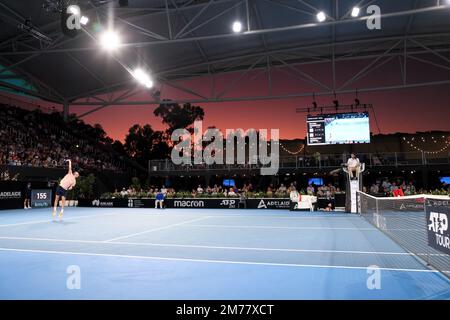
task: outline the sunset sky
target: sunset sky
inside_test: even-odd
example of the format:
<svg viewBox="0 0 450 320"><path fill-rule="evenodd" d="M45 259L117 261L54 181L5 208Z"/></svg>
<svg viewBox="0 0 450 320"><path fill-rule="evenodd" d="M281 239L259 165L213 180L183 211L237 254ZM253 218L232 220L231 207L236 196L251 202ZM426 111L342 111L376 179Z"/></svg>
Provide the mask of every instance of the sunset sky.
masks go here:
<svg viewBox="0 0 450 320"><path fill-rule="evenodd" d="M450 130L450 85L444 85L365 93L358 93L361 103L373 104L381 133L409 132L437 130ZM287 139L304 138L306 134L306 114L296 114L296 108L312 106L313 96L305 98L299 98L288 100L280 100L222 103L199 104L205 111L204 127L215 126L221 129L280 129L280 138ZM110 106L83 119L90 123L100 123L111 137L122 141L132 124L149 124L155 129L164 129L160 119L152 115L156 105L145 106ZM382 87L401 84L400 64L398 59L393 59L363 76L346 88ZM272 69L273 95L290 94L302 92L314 92L321 89L293 75L290 69L278 66ZM251 71L226 94L228 98L246 96L266 95L268 91L267 75L260 71ZM425 64L408 60L407 83L441 81L448 79L448 71ZM341 61L336 67L337 81L337 88L365 68L372 60ZM320 64L293 66L330 87L332 87L331 66L328 62ZM203 95L209 96L212 90L210 78L195 78L191 80L178 83ZM162 99L171 99L194 98L171 87L157 84ZM238 73L229 73L216 76L216 94L220 92L241 75ZM355 94L336 96L342 105L354 103ZM317 98L318 105L332 105L333 96L323 96ZM144 91L129 100L143 101L152 99L149 93ZM85 106L71 107L71 112L82 113L93 108ZM371 132L379 133L374 115L371 111Z"/></svg>
<svg viewBox="0 0 450 320"><path fill-rule="evenodd" d="M450 85L425 88L419 88L359 94L360 103L372 103L379 126L382 133L408 132L438 130L450 131ZM238 128L247 129L280 129L280 138L287 139L304 138L306 134L306 114L296 114L296 108L310 106L313 98L301 98L289 100L242 102L225 103L199 104L205 111L204 127L215 126L222 130ZM164 129L161 119L152 115L156 106L150 105L148 106L111 106L83 118L89 123L100 123L111 138L123 141L128 129L135 124L149 124L155 129ZM319 105L332 105L333 97L321 97L317 99ZM354 95L338 97L343 105L353 103ZM374 115L371 111L371 132L379 133ZM72 107L71 111L78 113L88 111L89 107Z"/></svg>

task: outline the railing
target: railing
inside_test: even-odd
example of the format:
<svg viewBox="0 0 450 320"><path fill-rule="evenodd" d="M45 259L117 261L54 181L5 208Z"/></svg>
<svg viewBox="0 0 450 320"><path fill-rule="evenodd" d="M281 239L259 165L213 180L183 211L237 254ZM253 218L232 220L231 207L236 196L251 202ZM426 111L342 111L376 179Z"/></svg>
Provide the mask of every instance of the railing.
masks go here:
<svg viewBox="0 0 450 320"><path fill-rule="evenodd" d="M401 153L393 152L391 153L370 153L358 154L360 161L365 163L367 168L387 167L424 166L431 165L450 165L450 153L430 154L422 152L411 152ZM315 169L328 169L339 168L346 162L350 155L348 154L317 154L313 155L305 155L282 157L279 160L279 169L304 169L308 168ZM181 172L202 171L209 170L213 171L222 170L244 170L259 169L264 166L260 164L251 165L249 164L216 164L210 165L204 164L180 165L176 165L169 159L163 160L149 160L149 172Z"/></svg>

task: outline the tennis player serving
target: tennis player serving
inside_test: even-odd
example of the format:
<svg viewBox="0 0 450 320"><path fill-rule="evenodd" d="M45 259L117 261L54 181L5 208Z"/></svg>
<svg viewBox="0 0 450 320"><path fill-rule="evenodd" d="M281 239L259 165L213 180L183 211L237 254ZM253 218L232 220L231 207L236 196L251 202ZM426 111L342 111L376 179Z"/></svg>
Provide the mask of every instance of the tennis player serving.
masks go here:
<svg viewBox="0 0 450 320"><path fill-rule="evenodd" d="M63 216L64 210L67 191L72 189L74 188L76 184L76 180L79 176L79 172L72 172L72 164L71 160L66 160L69 164L68 172L61 181L56 191L56 193L53 211L53 217L55 217L60 197L62 201L61 204L61 210L59 216L60 220Z"/></svg>

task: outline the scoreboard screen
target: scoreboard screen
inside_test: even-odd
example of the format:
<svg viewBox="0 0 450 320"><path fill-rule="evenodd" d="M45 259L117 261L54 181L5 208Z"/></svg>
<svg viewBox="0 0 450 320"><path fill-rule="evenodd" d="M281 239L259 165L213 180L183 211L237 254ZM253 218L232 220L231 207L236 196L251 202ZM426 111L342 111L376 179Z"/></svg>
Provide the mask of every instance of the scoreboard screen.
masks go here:
<svg viewBox="0 0 450 320"><path fill-rule="evenodd" d="M36 208L47 207L51 207L52 197L52 190L50 189L34 189L32 190L31 199L31 206Z"/></svg>
<svg viewBox="0 0 450 320"><path fill-rule="evenodd" d="M370 125L368 112L362 113L347 113L312 116L307 116L307 125L308 145L322 145L345 144L353 144L370 143Z"/></svg>

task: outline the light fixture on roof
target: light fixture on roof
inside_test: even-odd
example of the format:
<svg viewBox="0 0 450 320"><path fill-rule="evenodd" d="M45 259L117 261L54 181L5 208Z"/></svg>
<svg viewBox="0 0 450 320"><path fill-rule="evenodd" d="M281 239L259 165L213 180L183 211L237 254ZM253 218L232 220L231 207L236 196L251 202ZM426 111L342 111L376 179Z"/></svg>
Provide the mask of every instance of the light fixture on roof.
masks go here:
<svg viewBox="0 0 450 320"><path fill-rule="evenodd" d="M316 15L318 21L320 22L324 22L326 19L326 14L322 11L320 11L317 15L317 17Z"/></svg>
<svg viewBox="0 0 450 320"><path fill-rule="evenodd" d="M145 83L145 87L149 89L153 87L154 84L152 80L150 79Z"/></svg>
<svg viewBox="0 0 450 320"><path fill-rule="evenodd" d="M140 68L136 68L133 72L132 74L133 76L136 80L147 88L152 88L154 84L152 79L150 77L145 71Z"/></svg>
<svg viewBox="0 0 450 320"><path fill-rule="evenodd" d="M352 17L358 17L360 13L360 8L358 7L353 7L351 14Z"/></svg>
<svg viewBox="0 0 450 320"><path fill-rule="evenodd" d="M115 32L111 30L106 30L100 37L100 43L103 48L110 51L117 49L119 47L121 42L118 34Z"/></svg>
<svg viewBox="0 0 450 320"><path fill-rule="evenodd" d="M87 25L89 21L89 18L85 16L82 16L80 19L80 23L83 25Z"/></svg>
<svg viewBox="0 0 450 320"><path fill-rule="evenodd" d="M240 21L235 21L237 22L234 22L232 27L233 31L233 32L238 33L240 33L242 30L243 29L242 24Z"/></svg>

